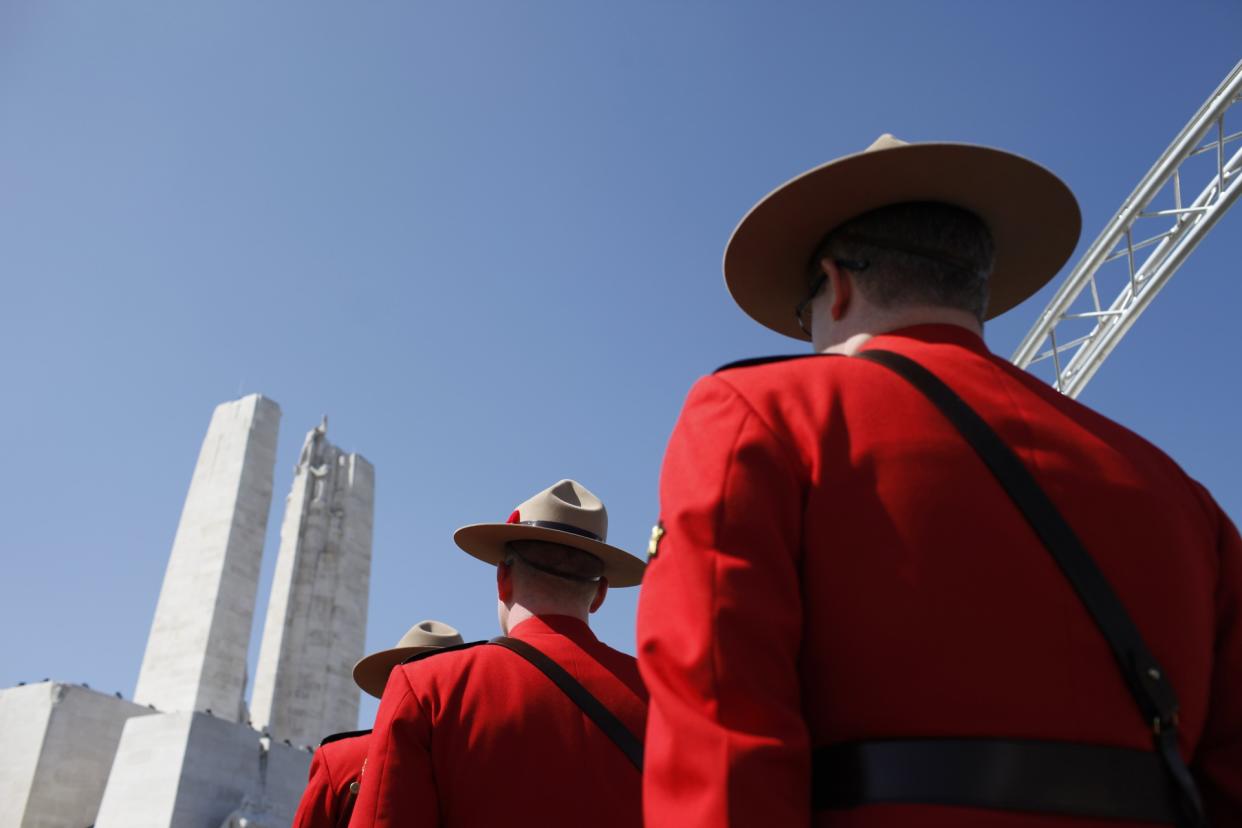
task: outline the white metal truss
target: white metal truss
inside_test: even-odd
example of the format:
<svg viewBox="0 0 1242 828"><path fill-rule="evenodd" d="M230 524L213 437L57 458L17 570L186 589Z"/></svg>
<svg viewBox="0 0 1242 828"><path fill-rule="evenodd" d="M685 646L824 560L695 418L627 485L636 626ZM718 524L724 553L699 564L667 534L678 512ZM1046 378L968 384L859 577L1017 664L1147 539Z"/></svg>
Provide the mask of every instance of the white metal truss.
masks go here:
<svg viewBox="0 0 1242 828"><path fill-rule="evenodd" d="M1242 193L1242 144L1230 158L1226 149L1242 139L1242 131L1226 134L1225 113L1242 98L1242 62L1238 63L1169 146L1070 273L1011 358L1021 369L1051 359L1057 388L1070 397L1076 397L1141 314L1204 237ZM1182 200L1183 183L1196 176L1210 179L1195 199L1187 205ZM1121 288L1112 304L1104 308L1100 301L1101 290L1109 278Z"/></svg>

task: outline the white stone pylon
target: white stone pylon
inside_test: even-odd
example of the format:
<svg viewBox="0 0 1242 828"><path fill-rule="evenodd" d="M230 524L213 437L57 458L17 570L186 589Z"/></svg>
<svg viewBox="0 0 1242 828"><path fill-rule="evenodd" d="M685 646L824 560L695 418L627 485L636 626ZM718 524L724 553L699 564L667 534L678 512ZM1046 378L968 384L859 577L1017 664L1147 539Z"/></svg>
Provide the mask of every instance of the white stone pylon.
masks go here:
<svg viewBox="0 0 1242 828"><path fill-rule="evenodd" d="M295 745L316 745L325 735L356 728L360 692L352 679L352 666L363 655L369 591L373 515L374 471L372 465L358 454L347 454L326 440L326 421L307 435L286 506L279 551L258 660L251 705L253 725Z"/></svg>
<svg viewBox="0 0 1242 828"><path fill-rule="evenodd" d="M135 692L135 701L168 712L212 711L215 716L232 721L241 721L247 656L253 620L263 544L270 507L280 411L277 403L256 394L217 406L202 445L173 544Z"/></svg>

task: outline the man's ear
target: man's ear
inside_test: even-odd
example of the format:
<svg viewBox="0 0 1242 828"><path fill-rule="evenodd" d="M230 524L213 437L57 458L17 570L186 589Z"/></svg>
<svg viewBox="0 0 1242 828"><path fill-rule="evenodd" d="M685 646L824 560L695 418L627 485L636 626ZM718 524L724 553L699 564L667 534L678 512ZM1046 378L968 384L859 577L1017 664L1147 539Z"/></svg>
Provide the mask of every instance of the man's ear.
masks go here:
<svg viewBox="0 0 1242 828"><path fill-rule="evenodd" d="M497 582L498 596L499 600L506 604L511 603L513 596L513 580L512 565L507 562L502 562L497 565Z"/></svg>
<svg viewBox="0 0 1242 828"><path fill-rule="evenodd" d="M601 577L598 583L596 594L589 608L589 613L595 613L604 602L609 586L608 581L606 577Z"/></svg>
<svg viewBox="0 0 1242 828"><path fill-rule="evenodd" d="M831 298L830 312L832 320L839 321L848 310L852 297L853 287L851 274L841 268L834 262L827 259L822 265L827 273Z"/></svg>

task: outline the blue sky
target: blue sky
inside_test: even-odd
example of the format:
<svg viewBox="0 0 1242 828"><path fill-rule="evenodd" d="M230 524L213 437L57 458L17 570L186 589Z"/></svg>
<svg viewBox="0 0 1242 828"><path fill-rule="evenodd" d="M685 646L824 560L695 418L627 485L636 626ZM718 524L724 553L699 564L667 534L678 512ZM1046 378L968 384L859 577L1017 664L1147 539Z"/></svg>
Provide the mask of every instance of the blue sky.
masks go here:
<svg viewBox="0 0 1242 828"><path fill-rule="evenodd" d="M1232 2L1018 2L776 3L640 2L96 3L0 1L0 425L8 473L1 475L0 687L47 676L131 694L188 480L214 404L257 390L281 403L284 414L255 640L275 557L280 511L303 435L327 412L330 439L376 464L377 490L369 648L387 647L415 620L439 617L475 639L495 634L493 573L451 545L457 525L506 517L515 504L562 477L575 476L608 502L613 542L640 552L657 513L656 484L662 449L690 383L723 362L800 347L749 322L723 290L718 261L732 227L755 200L784 179L890 132L911 140L960 140L1017 150L1058 172L1080 196L1085 221L1080 254L1180 128L1238 60L1242 7ZM1242 284L1235 254L1242 213L1226 215L1097 375L1081 399L1153 439L1211 488L1235 519L1242 517L1236 329ZM596 619L601 637L630 651L636 591L614 591ZM988 325L988 343L1008 356L1043 307L1048 291Z"/></svg>

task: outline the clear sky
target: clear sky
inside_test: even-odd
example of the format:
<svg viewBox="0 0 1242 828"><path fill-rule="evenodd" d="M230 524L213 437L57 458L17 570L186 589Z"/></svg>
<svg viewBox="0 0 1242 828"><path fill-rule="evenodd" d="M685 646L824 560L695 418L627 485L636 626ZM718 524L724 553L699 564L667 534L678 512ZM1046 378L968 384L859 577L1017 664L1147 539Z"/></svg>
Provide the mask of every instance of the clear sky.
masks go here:
<svg viewBox="0 0 1242 828"><path fill-rule="evenodd" d="M657 511L656 484L662 450L686 391L698 376L739 357L795 351L801 346L754 325L731 302L720 279L719 258L732 227L756 199L789 176L892 132L907 140L956 140L1000 146L1029 156L1060 174L1082 199L1083 251L1184 123L1242 55L1242 6L1232 0L1049 2L363 2L94 3L0 0L0 432L7 448L0 486L0 686L49 677L131 695L183 498L213 406L246 393L263 392L284 409L274 497L254 639L256 650L284 500L303 435L328 413L330 440L376 464L377 490L368 648L388 647L417 619L442 618L475 639L496 634L493 573L450 542L457 525L505 518L519 501L565 476L578 478L607 501L614 543L641 553ZM1224 218L1104 366L1081 399L1158 442L1242 519L1237 351L1242 209ZM601 638L632 652L635 590L614 591L596 619ZM1008 356L1047 301L1049 290L989 325L988 344Z"/></svg>

